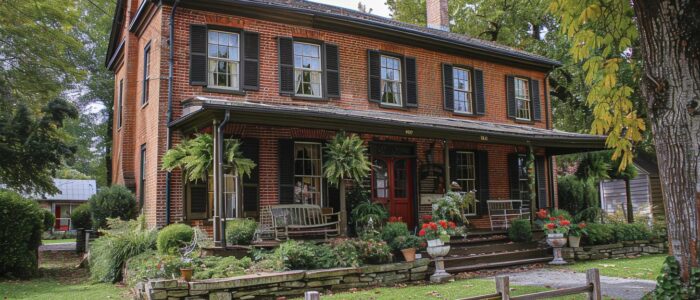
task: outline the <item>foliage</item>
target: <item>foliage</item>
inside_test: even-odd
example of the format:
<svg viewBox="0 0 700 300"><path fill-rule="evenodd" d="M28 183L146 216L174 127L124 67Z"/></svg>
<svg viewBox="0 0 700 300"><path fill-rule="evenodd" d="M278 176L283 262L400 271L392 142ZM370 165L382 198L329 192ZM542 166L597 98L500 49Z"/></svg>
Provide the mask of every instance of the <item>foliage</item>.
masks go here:
<svg viewBox="0 0 700 300"><path fill-rule="evenodd" d="M195 259L193 264L194 266L194 273L193 278L197 280L215 278L223 278L237 276L245 274L245 270L251 267L253 261L249 258L245 257L238 259L232 256L228 257L222 257L210 256L212 257L207 257Z"/></svg>
<svg viewBox="0 0 700 300"><path fill-rule="evenodd" d="M615 242L615 232L610 224L594 224L596 223L587 225L587 232L586 239L583 240L586 245L600 245L609 244Z"/></svg>
<svg viewBox="0 0 700 300"><path fill-rule="evenodd" d="M697 299L700 294L700 269L694 267L690 272L690 277L688 283L682 284L680 272L680 265L673 256L667 256L661 269L661 273L657 278L657 284L653 295L658 299Z"/></svg>
<svg viewBox="0 0 700 300"><path fill-rule="evenodd" d="M597 223L601 221L605 212L599 207L590 207L579 211L575 216L574 220L579 221L577 222Z"/></svg>
<svg viewBox="0 0 700 300"><path fill-rule="evenodd" d="M147 250L147 251L127 259L125 272L126 282L129 286L132 286L138 282L143 280L161 278L166 279L177 278L179 275L179 270L182 262L179 256L173 255L164 255L154 250Z"/></svg>
<svg viewBox="0 0 700 300"><path fill-rule="evenodd" d="M0 149L0 180L7 188L28 194L55 194L59 190L54 186L52 177L53 173L63 167L63 161L73 155L75 149L66 143L60 130L66 119L78 117L78 112L74 106L65 100L57 98L43 105L39 111L35 112L25 103L12 103L11 99L6 99L7 94L2 92L2 73L0 70L0 139L3 145ZM4 9L0 8L0 15ZM4 8L9 5L5 3ZM42 78L41 82L45 82Z"/></svg>
<svg viewBox="0 0 700 300"><path fill-rule="evenodd" d="M193 230L188 224L171 224L158 231L157 240L157 248L159 253L164 254L177 254L180 248L184 247L192 241L193 235Z"/></svg>
<svg viewBox="0 0 700 300"><path fill-rule="evenodd" d="M92 228L92 218L89 203L83 203L76 208L72 210L71 215L71 222L73 227L77 229L80 228L84 229L88 229Z"/></svg>
<svg viewBox="0 0 700 300"><path fill-rule="evenodd" d="M18 194L10 191L0 190L0 247L2 247L2 251L0 251L0 277L10 277L27 278L35 275L38 267L37 256L37 250L41 243L41 237L44 226L43 222L44 218L44 210L40 208L36 202L25 199Z"/></svg>
<svg viewBox="0 0 700 300"><path fill-rule="evenodd" d="M616 242L624 241L643 240L647 240L651 238L651 233L647 225L640 223L635 223L627 224L621 223L623 224L608 224L612 227L614 234Z"/></svg>
<svg viewBox="0 0 700 300"><path fill-rule="evenodd" d="M581 211L592 208L597 208L599 202L597 184L592 180L582 180L572 174L558 177L557 183L558 199L561 199L560 203L560 207L565 210L570 211L575 214Z"/></svg>
<svg viewBox="0 0 700 300"><path fill-rule="evenodd" d="M57 231L49 232L51 231L47 231L42 233L42 243L44 244L48 244L47 240L48 241L61 241L59 240L68 241L75 241L77 234L75 231Z"/></svg>
<svg viewBox="0 0 700 300"><path fill-rule="evenodd" d="M323 168L324 176L330 184L337 186L341 183L343 179L350 179L358 183L368 176L371 169L371 164L367 156L367 148L361 138L357 135L353 134L348 136L344 133L340 131L327 145L325 151L325 162Z"/></svg>
<svg viewBox="0 0 700 300"><path fill-rule="evenodd" d="M550 213L543 209L542 209L535 215L538 219L536 224L541 224L544 231L545 231L549 234L566 234L569 232L571 223L570 221L571 217L567 211L555 209Z"/></svg>
<svg viewBox="0 0 700 300"><path fill-rule="evenodd" d="M422 243L423 243L423 239L413 235L406 235L404 236L399 236L392 240L389 244L390 247L395 250L399 250L413 248L420 248Z"/></svg>
<svg viewBox="0 0 700 300"><path fill-rule="evenodd" d="M360 261L366 264L379 264L391 262L393 258L392 250L391 249L386 242L380 240L374 239L356 239L350 240L357 250Z"/></svg>
<svg viewBox="0 0 700 300"><path fill-rule="evenodd" d="M508 236L510 240L517 242L528 242L532 240L532 230L531 225L529 220L525 219L518 219L514 220L508 230Z"/></svg>
<svg viewBox="0 0 700 300"><path fill-rule="evenodd" d="M43 216L43 230L46 231L51 230L54 226L56 219L54 215L51 211L44 209L42 209Z"/></svg>
<svg viewBox="0 0 700 300"><path fill-rule="evenodd" d="M360 185L354 185L350 190L347 195L347 207L348 211L352 212L356 206L362 203L367 202L371 202L370 191ZM352 214L348 214L348 224L359 224ZM350 226L349 229L353 231L351 234L355 231L355 226Z"/></svg>
<svg viewBox="0 0 700 300"><path fill-rule="evenodd" d="M351 212L351 216L358 226L363 225L368 222L371 217L375 222L380 222L388 218L388 212L386 208L380 203L373 203L368 198L368 201L361 202L355 206Z"/></svg>
<svg viewBox="0 0 700 300"><path fill-rule="evenodd" d="M403 249L401 248L394 248L394 242L397 238L401 237L405 237L411 235L407 227L407 224L403 222L388 222L383 228L381 234L381 239L386 242L391 246L394 251Z"/></svg>
<svg viewBox="0 0 700 300"><path fill-rule="evenodd" d="M142 216L135 220L124 221L116 218L107 220L108 229L102 230L103 235L91 243L89 262L91 275L92 280L103 282L115 282L121 279L122 273L122 266L127 260L148 250L156 250L156 243L157 231L147 229L144 216Z"/></svg>
<svg viewBox="0 0 700 300"><path fill-rule="evenodd" d="M237 245L248 245L251 243L257 228L257 224L254 220L250 219L234 219L226 222L226 239L227 243Z"/></svg>
<svg viewBox="0 0 700 300"><path fill-rule="evenodd" d="M632 56L627 52L636 43L638 32L633 18L634 14L633 9L629 2L612 0L601 1L597 0L553 0L549 9L561 18L561 29L571 41L570 53L575 61L583 63L582 67L586 75L585 82L590 89L587 98L587 103L593 110L594 119L592 125L591 134L607 134L607 146L614 149L612 160L622 158L619 169L624 170L632 161L635 144L643 139L642 133L646 128L645 123L636 110L632 98L634 87L627 84L621 79L629 66L635 73L633 64L626 63Z"/></svg>
<svg viewBox="0 0 700 300"><path fill-rule="evenodd" d="M120 185L114 185L112 186L101 190L91 197L88 201L92 215L92 220L94 228L104 228L107 224L107 218L119 218L122 220L127 220L135 218L139 214L135 197L132 192L125 187Z"/></svg>
<svg viewBox="0 0 700 300"><path fill-rule="evenodd" d="M469 191L463 195L455 192L449 192L443 197L437 200L432 206L434 218L440 220L447 220L455 222L458 224L468 224L467 218L464 215L467 207L475 203L474 191Z"/></svg>
<svg viewBox="0 0 700 300"><path fill-rule="evenodd" d="M567 211L563 209L554 209L550 212L550 216L552 217L559 218L561 217L568 220L571 220L572 218L571 214Z"/></svg>
<svg viewBox="0 0 700 300"><path fill-rule="evenodd" d="M179 168L183 170L184 176L187 180L192 182L200 180L205 181L212 170L213 166L213 138L211 134L207 134L197 133L193 139L186 139L166 152L163 157L162 168L164 170L171 171ZM236 139L226 139L224 143L224 163L236 173L241 176L249 176L256 165L251 159L244 158L240 149L242 143Z"/></svg>
<svg viewBox="0 0 700 300"><path fill-rule="evenodd" d="M455 234L454 229L455 231L456 225L454 222L445 220L439 220L436 222L429 222L423 224L421 229L418 234L419 236L424 238L427 240L431 240L440 239L446 242L449 241L450 236Z"/></svg>
<svg viewBox="0 0 700 300"><path fill-rule="evenodd" d="M283 264L286 269L291 269L295 270L300 269L314 269L316 262L315 246L311 243L299 242L294 240L290 240L280 244L278 248L274 251L273 255L270 259L279 259Z"/></svg>
<svg viewBox="0 0 700 300"><path fill-rule="evenodd" d="M583 222L580 222L574 226L571 226L569 232L569 236L580 237L584 235L587 235L588 231L587 230L587 223Z"/></svg>

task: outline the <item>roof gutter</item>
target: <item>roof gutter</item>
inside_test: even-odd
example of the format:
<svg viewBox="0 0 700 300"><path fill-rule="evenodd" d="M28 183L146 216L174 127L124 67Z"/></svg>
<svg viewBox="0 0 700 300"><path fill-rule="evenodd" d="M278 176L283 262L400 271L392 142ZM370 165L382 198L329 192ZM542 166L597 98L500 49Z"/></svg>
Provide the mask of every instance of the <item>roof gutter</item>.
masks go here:
<svg viewBox="0 0 700 300"><path fill-rule="evenodd" d="M169 33L169 37L168 41L169 45L168 72L168 84L167 107L167 121L169 124L172 120L173 98L174 59L174 24L176 11L180 0L176 0L173 5L170 15ZM171 214L171 190L172 172L167 170L166 177L166 224L170 224ZM166 136L166 151L170 149L172 145L172 130L170 126L168 126Z"/></svg>

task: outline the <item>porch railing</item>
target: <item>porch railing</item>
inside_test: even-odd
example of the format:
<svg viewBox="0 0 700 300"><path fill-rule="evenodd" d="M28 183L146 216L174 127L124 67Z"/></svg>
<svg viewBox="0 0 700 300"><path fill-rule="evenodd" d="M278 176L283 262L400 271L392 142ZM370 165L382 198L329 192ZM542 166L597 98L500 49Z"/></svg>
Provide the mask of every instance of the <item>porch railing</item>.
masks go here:
<svg viewBox="0 0 700 300"><path fill-rule="evenodd" d="M530 213L528 208L523 207L523 200L487 200L491 229L508 229L510 224L511 220L521 218L530 219Z"/></svg>

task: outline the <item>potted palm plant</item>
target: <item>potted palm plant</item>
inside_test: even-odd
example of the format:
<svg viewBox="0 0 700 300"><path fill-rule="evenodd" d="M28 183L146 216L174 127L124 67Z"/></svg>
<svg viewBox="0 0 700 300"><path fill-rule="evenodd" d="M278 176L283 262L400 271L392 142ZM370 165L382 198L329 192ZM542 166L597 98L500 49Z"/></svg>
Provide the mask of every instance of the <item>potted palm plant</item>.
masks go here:
<svg viewBox="0 0 700 300"><path fill-rule="evenodd" d="M324 164L324 175L330 184L339 187L340 193L340 202L341 230L345 236L347 233L347 214L345 184L345 179L351 179L357 184L361 184L362 180L369 175L371 168L371 164L367 156L367 148L361 138L355 134L347 135L343 132L341 132L329 141L325 148L326 161Z"/></svg>

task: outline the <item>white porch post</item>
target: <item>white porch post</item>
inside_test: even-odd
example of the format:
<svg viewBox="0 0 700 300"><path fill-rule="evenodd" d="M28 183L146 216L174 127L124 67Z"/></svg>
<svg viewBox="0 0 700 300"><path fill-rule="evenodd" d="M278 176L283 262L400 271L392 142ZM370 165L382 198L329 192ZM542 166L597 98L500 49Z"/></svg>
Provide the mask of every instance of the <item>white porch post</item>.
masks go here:
<svg viewBox="0 0 700 300"><path fill-rule="evenodd" d="M445 139L443 140L444 164L444 168L445 172L444 176L445 180L445 191L450 193L451 189L450 166L449 149L449 140Z"/></svg>

